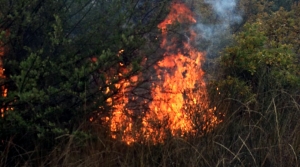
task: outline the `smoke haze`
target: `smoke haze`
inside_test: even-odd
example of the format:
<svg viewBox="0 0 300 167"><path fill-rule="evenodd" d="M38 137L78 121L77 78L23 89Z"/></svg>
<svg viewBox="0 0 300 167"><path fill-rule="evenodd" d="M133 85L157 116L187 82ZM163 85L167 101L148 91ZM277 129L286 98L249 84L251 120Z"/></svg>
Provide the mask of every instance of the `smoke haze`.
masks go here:
<svg viewBox="0 0 300 167"><path fill-rule="evenodd" d="M228 42L231 35L231 30L232 26L241 23L242 20L241 13L237 8L238 0L198 0L190 2L193 7L197 15L197 23L194 28L198 35L199 34L198 40L198 44L201 50L205 50L208 57L216 57L220 49L224 47ZM208 6L211 10L207 10ZM204 9L203 6L207 6Z"/></svg>

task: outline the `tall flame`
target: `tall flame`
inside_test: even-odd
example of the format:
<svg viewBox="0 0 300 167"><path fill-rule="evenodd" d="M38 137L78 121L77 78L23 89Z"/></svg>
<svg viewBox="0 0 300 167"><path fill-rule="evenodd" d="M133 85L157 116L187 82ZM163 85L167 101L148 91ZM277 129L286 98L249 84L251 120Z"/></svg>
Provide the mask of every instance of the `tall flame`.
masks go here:
<svg viewBox="0 0 300 167"><path fill-rule="evenodd" d="M125 93L130 90L129 86L132 84L132 80L137 81L137 79L131 79L123 80L116 87L120 89L119 97L122 96L118 104L113 105L114 109L111 116L110 123L111 123L110 130L114 132L122 131L121 139L129 144L136 141L145 140L155 142L162 142L168 135L175 136L184 136L188 134L194 134L198 130L207 131L220 122L213 112L216 109L209 109L206 86L204 79L204 72L202 69L202 63L204 60L205 54L193 47L196 37L196 32L189 28L184 31L184 39L180 39L176 36L168 35L168 27L174 23L187 24L191 25L197 23L191 10L182 3L173 3L171 7L170 12L164 21L157 26L162 31L162 37L161 48L165 50L162 60L157 63L154 67L157 74L151 78L156 81L151 82L151 93L152 99L148 105L149 111L133 111L125 107L129 102L129 95ZM136 112L140 112L143 117L140 126L136 126L132 116ZM118 137L114 134L112 134L113 139ZM199 127L199 123L205 125Z"/></svg>

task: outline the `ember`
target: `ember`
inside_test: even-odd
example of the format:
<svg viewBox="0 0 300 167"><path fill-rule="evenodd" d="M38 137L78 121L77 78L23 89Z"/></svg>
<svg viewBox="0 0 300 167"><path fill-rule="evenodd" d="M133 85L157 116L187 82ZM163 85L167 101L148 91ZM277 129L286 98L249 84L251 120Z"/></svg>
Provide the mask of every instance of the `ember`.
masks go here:
<svg viewBox="0 0 300 167"><path fill-rule="evenodd" d="M3 42L0 41L0 78L1 82L3 81L1 80L5 80L6 77L4 73L5 71L4 67L3 66L3 57L5 54L5 47L3 43ZM1 97L7 97L7 91L8 91L6 87L5 87L3 83L2 82L1 85L0 89L1 93ZM2 107L0 110L0 113L1 117L4 117L4 114L6 110L9 110L9 108ZM9 31L6 31L5 37L9 36ZM4 103L3 105L5 105Z"/></svg>

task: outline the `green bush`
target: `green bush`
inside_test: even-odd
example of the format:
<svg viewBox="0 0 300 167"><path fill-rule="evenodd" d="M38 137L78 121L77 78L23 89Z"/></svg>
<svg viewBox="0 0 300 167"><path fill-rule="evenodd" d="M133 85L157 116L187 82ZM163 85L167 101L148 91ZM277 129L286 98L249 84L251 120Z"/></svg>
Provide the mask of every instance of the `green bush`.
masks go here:
<svg viewBox="0 0 300 167"><path fill-rule="evenodd" d="M246 24L243 31L239 33L235 36L235 43L231 46L225 49L219 61L223 79L213 84L221 91L225 91L224 94L227 98L231 98L238 99L244 102L254 96L258 98L262 96L265 97L273 91L278 90L284 90L290 92L296 91L300 86L299 68L297 65L297 56L293 51L291 45L283 44L279 44L272 40L269 40L262 28L264 28L258 23L251 24Z"/></svg>

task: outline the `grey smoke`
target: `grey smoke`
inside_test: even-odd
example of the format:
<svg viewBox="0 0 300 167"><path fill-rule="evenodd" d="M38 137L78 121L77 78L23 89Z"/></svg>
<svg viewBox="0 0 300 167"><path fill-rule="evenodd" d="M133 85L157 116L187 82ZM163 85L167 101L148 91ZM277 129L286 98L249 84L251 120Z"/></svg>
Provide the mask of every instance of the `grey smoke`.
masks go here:
<svg viewBox="0 0 300 167"><path fill-rule="evenodd" d="M209 5L213 11L214 15L215 18L210 22L205 21L207 22L202 21L206 18L203 18L201 11L198 14L197 24L195 28L199 35L200 33L199 40L200 45L206 43L206 47L201 49L205 50L211 56L215 57L219 49L223 48L225 43L232 30L231 29L232 26L241 23L242 20L241 13L242 12L237 9L237 0L204 0L204 3Z"/></svg>
<svg viewBox="0 0 300 167"><path fill-rule="evenodd" d="M214 11L224 22L225 23L230 24L234 23L242 21L241 20L241 16L237 14L237 12L236 8L237 4L236 0L205 0L205 3L210 4L212 7Z"/></svg>

